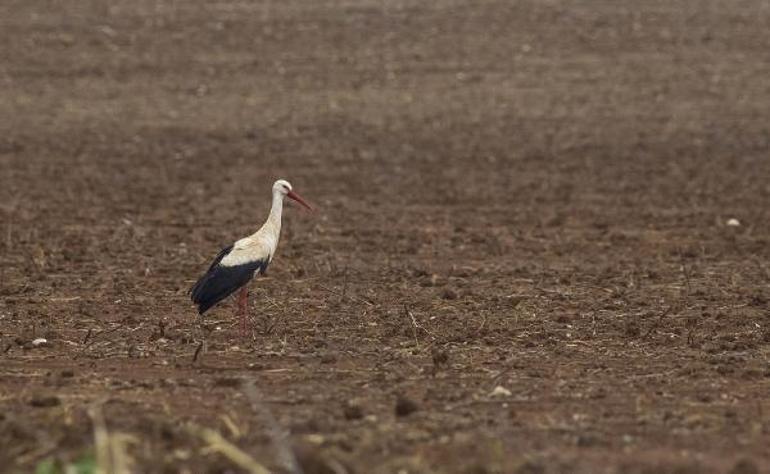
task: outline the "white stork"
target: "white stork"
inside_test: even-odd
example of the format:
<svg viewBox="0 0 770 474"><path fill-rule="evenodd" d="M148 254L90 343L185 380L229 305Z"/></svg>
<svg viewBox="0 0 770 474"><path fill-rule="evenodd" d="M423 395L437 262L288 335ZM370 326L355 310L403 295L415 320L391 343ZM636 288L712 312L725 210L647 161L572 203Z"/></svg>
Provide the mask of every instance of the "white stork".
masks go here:
<svg viewBox="0 0 770 474"><path fill-rule="evenodd" d="M248 284L257 273L264 274L276 250L280 235L284 195L290 198L312 211L312 207L293 191L291 185L288 181L280 179L274 183L272 189L272 205L268 218L262 227L255 233L239 240L219 252L204 275L197 281L190 291L192 301L197 305L199 315L203 315L210 308L240 289L237 314L240 318L241 336L246 335L246 313L248 302Z"/></svg>

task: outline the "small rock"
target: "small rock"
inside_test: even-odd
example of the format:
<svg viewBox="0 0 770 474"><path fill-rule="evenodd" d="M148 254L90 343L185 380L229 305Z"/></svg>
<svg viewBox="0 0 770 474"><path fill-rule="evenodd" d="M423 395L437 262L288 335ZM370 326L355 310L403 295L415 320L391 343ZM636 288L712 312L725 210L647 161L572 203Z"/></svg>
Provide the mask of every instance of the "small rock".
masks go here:
<svg viewBox="0 0 770 474"><path fill-rule="evenodd" d="M74 370L70 369L65 369L60 372L60 376L63 378L69 378L74 377L75 373L74 374Z"/></svg>
<svg viewBox="0 0 770 474"><path fill-rule="evenodd" d="M457 292L451 288L445 288L442 293L441 297L444 299L449 300L454 300L458 299L459 296Z"/></svg>
<svg viewBox="0 0 770 474"><path fill-rule="evenodd" d="M511 391L502 386L498 386L494 388L494 389L490 394L490 396L495 397L505 397L510 396L512 395Z"/></svg>
<svg viewBox="0 0 770 474"><path fill-rule="evenodd" d="M36 338L31 343L33 347L43 347L48 345L48 340L44 338Z"/></svg>
<svg viewBox="0 0 770 474"><path fill-rule="evenodd" d="M576 445L579 447L590 447L594 446L598 444L598 440L595 436L588 434L582 434L577 436L576 441Z"/></svg>
<svg viewBox="0 0 770 474"><path fill-rule="evenodd" d="M336 362L337 362L337 358L336 354L329 352L322 354L320 361L323 364L332 364Z"/></svg>
<svg viewBox="0 0 770 474"><path fill-rule="evenodd" d="M413 413L418 410L417 404L412 400L404 396L398 395L395 406L395 412L396 416L400 417L407 416Z"/></svg>
<svg viewBox="0 0 770 474"><path fill-rule="evenodd" d="M731 218L726 221L726 225L732 227L737 227L741 226L741 224L739 220L735 218Z"/></svg>
<svg viewBox="0 0 770 474"><path fill-rule="evenodd" d="M50 407L57 406L61 404L61 400L56 396L35 396L29 400L29 405L35 407Z"/></svg>

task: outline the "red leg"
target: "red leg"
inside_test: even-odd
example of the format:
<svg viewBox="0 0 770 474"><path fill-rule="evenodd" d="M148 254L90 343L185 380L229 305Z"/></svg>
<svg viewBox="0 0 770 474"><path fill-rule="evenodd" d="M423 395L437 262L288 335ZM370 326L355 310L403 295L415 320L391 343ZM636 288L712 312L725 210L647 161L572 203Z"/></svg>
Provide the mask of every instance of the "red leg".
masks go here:
<svg viewBox="0 0 770 474"><path fill-rule="evenodd" d="M247 319L248 297L248 289L245 285L240 291L238 297L238 313L240 317L240 332L241 338L245 338L247 331Z"/></svg>

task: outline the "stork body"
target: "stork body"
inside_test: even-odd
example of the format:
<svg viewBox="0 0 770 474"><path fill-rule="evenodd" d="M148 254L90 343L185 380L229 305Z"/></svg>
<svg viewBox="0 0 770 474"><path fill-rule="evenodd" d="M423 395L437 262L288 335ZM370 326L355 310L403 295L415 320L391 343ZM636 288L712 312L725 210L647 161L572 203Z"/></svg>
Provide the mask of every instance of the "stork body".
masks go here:
<svg viewBox="0 0 770 474"><path fill-rule="evenodd" d="M270 213L266 221L258 231L221 250L210 265L207 271L190 290L192 301L197 305L199 314L202 315L212 307L240 289L241 290L238 301L238 312L241 324L241 332L245 334L246 324L246 311L248 303L248 285L255 275L264 274L275 253L280 236L283 200L286 195L311 210L309 205L293 191L291 186L286 180L277 180L273 186L273 198Z"/></svg>

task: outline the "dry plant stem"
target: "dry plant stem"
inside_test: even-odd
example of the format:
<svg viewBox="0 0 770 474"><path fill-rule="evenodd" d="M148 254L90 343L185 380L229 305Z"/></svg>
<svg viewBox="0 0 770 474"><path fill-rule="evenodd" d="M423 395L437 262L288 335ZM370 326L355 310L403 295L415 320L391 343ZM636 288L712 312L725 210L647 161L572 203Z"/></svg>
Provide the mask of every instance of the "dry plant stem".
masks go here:
<svg viewBox="0 0 770 474"><path fill-rule="evenodd" d="M93 422L94 428L94 445L96 456L96 474L131 474L133 461L127 450L128 444L137 442L136 438L131 435L123 433L115 433L111 435L107 429L106 422L101 408L102 402L96 402L88 408L88 413Z"/></svg>
<svg viewBox="0 0 770 474"><path fill-rule="evenodd" d="M409 310L407 305L405 303L404 308L405 313L411 320L413 336L415 343L416 346L419 346L419 342L417 334L417 331L418 325L414 316Z"/></svg>
<svg viewBox="0 0 770 474"><path fill-rule="evenodd" d="M206 331L205 327L203 323L203 316L199 315L197 320L196 331L198 334L198 338L200 341L195 351L193 356L192 363L196 362L201 354L205 354L207 347L207 338Z"/></svg>
<svg viewBox="0 0 770 474"><path fill-rule="evenodd" d="M291 447L288 434L278 423L264 402L255 385L253 379L249 379L244 383L243 390L250 402L252 409L258 417L267 427L267 433L271 440L281 465L288 471L293 474L302 474L302 470Z"/></svg>
<svg viewBox="0 0 770 474"><path fill-rule="evenodd" d="M365 299L360 298L351 296L344 295L340 292L334 289L319 284L318 286L322 289L326 291L337 295L343 297L343 296L348 297L349 297L354 300L365 304L369 306L374 306L374 303Z"/></svg>
<svg viewBox="0 0 770 474"><path fill-rule="evenodd" d="M123 324L119 324L118 326L108 329L100 331L93 335L90 328L89 331L84 339L84 347L82 347L78 355L82 354L94 344L96 343L98 338L101 336L112 333L124 328Z"/></svg>
<svg viewBox="0 0 770 474"><path fill-rule="evenodd" d="M101 408L100 404L95 404L87 410L93 422L94 428L94 444L97 468L96 469L97 474L110 474L109 465L110 467L109 440L106 425Z"/></svg>
<svg viewBox="0 0 770 474"><path fill-rule="evenodd" d="M194 353L192 361L193 364L196 363L200 355L204 348L205 342L201 341L197 347Z"/></svg>
<svg viewBox="0 0 770 474"><path fill-rule="evenodd" d="M209 449L219 453L226 457L231 461L251 474L269 474L270 471L263 466L242 450L228 441L217 432L211 429L197 426L190 423L187 428L189 432L199 437L207 443Z"/></svg>
<svg viewBox="0 0 770 474"><path fill-rule="evenodd" d="M417 331L418 329L423 332L432 339L436 340L435 339L434 335L427 329L420 324L418 322L416 318L412 312L411 312L406 304L404 304L404 310L406 314L410 319L413 329L413 335L416 343L418 339L417 336Z"/></svg>
<svg viewBox="0 0 770 474"><path fill-rule="evenodd" d="M93 332L92 328L89 328L85 337L84 338L82 343L83 345L87 344L91 337Z"/></svg>

